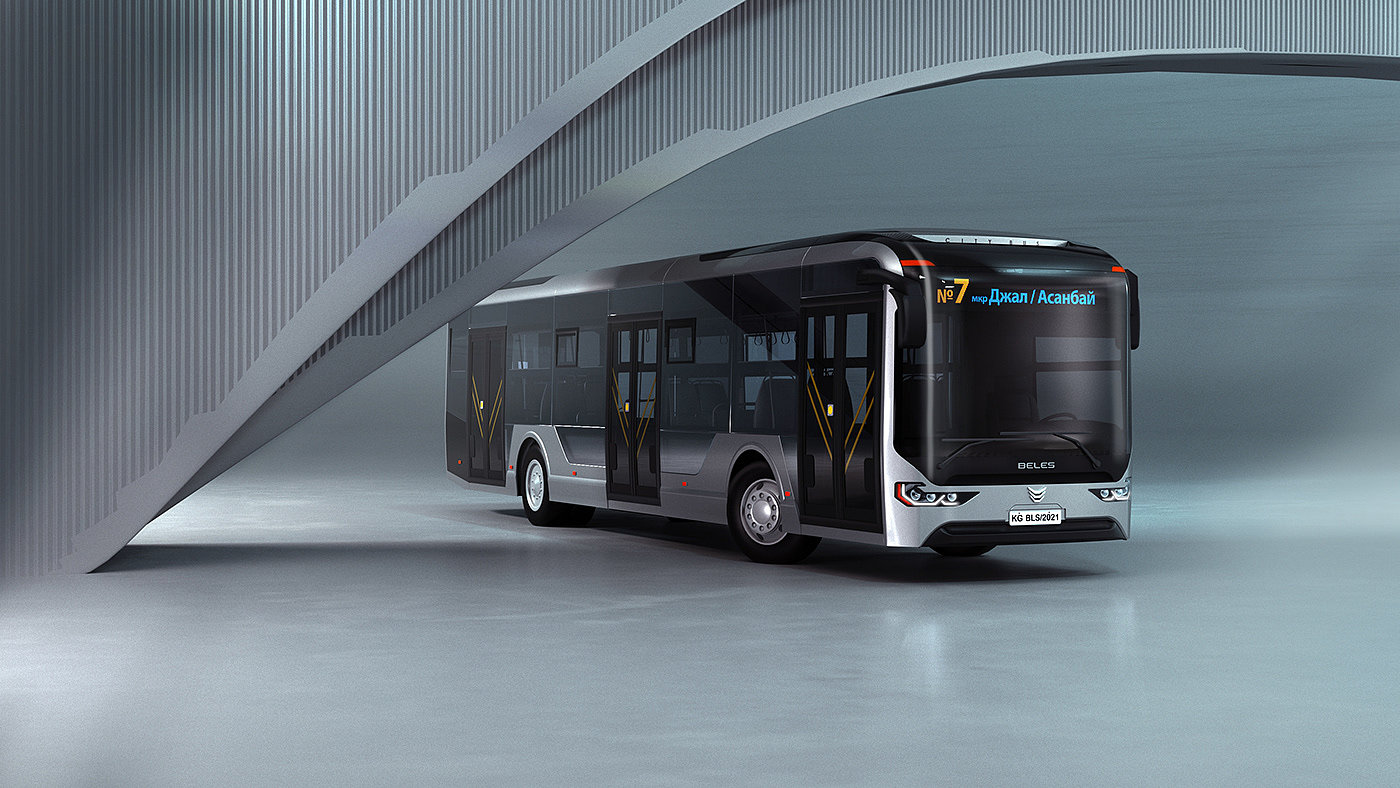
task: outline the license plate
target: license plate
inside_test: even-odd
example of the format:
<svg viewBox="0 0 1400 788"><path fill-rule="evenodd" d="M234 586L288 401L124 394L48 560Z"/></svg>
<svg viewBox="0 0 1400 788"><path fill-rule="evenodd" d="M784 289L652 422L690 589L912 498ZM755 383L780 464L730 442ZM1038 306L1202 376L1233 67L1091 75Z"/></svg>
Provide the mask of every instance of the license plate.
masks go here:
<svg viewBox="0 0 1400 788"><path fill-rule="evenodd" d="M1009 511L1008 522L1010 526L1038 525L1057 525L1062 523L1063 509L1057 508L1023 509Z"/></svg>

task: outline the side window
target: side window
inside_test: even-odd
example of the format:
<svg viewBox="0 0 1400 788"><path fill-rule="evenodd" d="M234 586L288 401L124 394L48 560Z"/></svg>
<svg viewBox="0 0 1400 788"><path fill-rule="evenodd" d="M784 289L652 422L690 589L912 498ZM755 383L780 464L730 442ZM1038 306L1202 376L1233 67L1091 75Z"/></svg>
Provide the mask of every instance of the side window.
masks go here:
<svg viewBox="0 0 1400 788"><path fill-rule="evenodd" d="M665 285L665 349L661 399L663 428L704 432L722 432L729 430L730 410L730 352L732 345L732 324L729 317L732 301L731 278L724 278L675 283Z"/></svg>
<svg viewBox="0 0 1400 788"><path fill-rule="evenodd" d="M695 359L695 318L677 320L667 320L666 325L666 344L667 348L666 359L667 363L693 363Z"/></svg>
<svg viewBox="0 0 1400 788"><path fill-rule="evenodd" d="M591 293L555 298L555 324L558 328L554 335L556 361L553 373L553 424L566 426L603 426L608 390L606 380L604 345L606 315L608 311L608 293Z"/></svg>
<svg viewBox="0 0 1400 788"><path fill-rule="evenodd" d="M464 316L451 321L449 331L449 357L447 383L446 406L447 413L465 421L471 415L467 405L468 347L468 332L467 321Z"/></svg>
<svg viewBox="0 0 1400 788"><path fill-rule="evenodd" d="M506 422L516 424L549 424L552 417L551 371L555 343L552 321L552 299L540 300L508 304L507 324L506 373L504 383L504 409Z"/></svg>
<svg viewBox="0 0 1400 788"><path fill-rule="evenodd" d="M799 398L797 345L799 272L793 269L736 276L734 287L734 321L741 343L741 351L734 356L735 394L733 408L733 430L737 432L773 433L796 436Z"/></svg>
<svg viewBox="0 0 1400 788"><path fill-rule="evenodd" d="M557 330L555 336L555 364L556 368L578 367L578 346L579 332L577 328Z"/></svg>

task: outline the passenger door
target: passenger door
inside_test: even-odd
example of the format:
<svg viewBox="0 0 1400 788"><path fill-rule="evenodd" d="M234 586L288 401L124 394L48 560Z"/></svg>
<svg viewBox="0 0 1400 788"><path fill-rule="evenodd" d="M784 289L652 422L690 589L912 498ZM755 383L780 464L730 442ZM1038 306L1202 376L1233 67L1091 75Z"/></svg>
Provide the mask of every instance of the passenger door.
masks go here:
<svg viewBox="0 0 1400 788"><path fill-rule="evenodd" d="M656 420L659 383L660 320L655 318L614 321L609 323L608 361L609 373L607 437L607 492L610 499L654 503L659 502L659 446Z"/></svg>
<svg viewBox="0 0 1400 788"><path fill-rule="evenodd" d="M802 400L800 407L803 417L799 433L800 499L804 521L871 531L882 531L879 491L880 422L883 406L880 376L882 327L880 302L870 300L804 303L801 314Z"/></svg>
<svg viewBox="0 0 1400 788"><path fill-rule="evenodd" d="M469 412L467 416L468 450L467 480L497 484L505 484L505 433L503 412L503 388L505 365L505 328L476 328L469 331L468 385L467 389Z"/></svg>

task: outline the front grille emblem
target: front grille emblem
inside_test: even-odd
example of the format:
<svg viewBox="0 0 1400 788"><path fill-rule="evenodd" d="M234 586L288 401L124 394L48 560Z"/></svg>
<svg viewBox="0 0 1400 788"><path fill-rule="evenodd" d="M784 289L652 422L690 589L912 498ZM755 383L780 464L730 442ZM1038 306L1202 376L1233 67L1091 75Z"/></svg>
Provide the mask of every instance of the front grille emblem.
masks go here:
<svg viewBox="0 0 1400 788"><path fill-rule="evenodd" d="M1028 487L1027 492L1030 499L1033 503L1040 503L1043 499L1047 491L1047 487Z"/></svg>

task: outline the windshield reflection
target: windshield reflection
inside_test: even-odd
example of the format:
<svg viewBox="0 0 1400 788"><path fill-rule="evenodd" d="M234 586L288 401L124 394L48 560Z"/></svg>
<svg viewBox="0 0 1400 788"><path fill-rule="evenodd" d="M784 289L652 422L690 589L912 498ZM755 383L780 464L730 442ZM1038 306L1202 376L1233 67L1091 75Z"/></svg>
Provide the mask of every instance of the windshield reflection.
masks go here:
<svg viewBox="0 0 1400 788"><path fill-rule="evenodd" d="M922 347L900 351L896 397L896 449L936 484L1013 483L1022 477L1054 475L1064 481L1113 481L1124 475L1128 457L1128 362L1126 285L1121 277L1080 272L1037 271L1029 275L941 270L925 279L928 327Z"/></svg>

